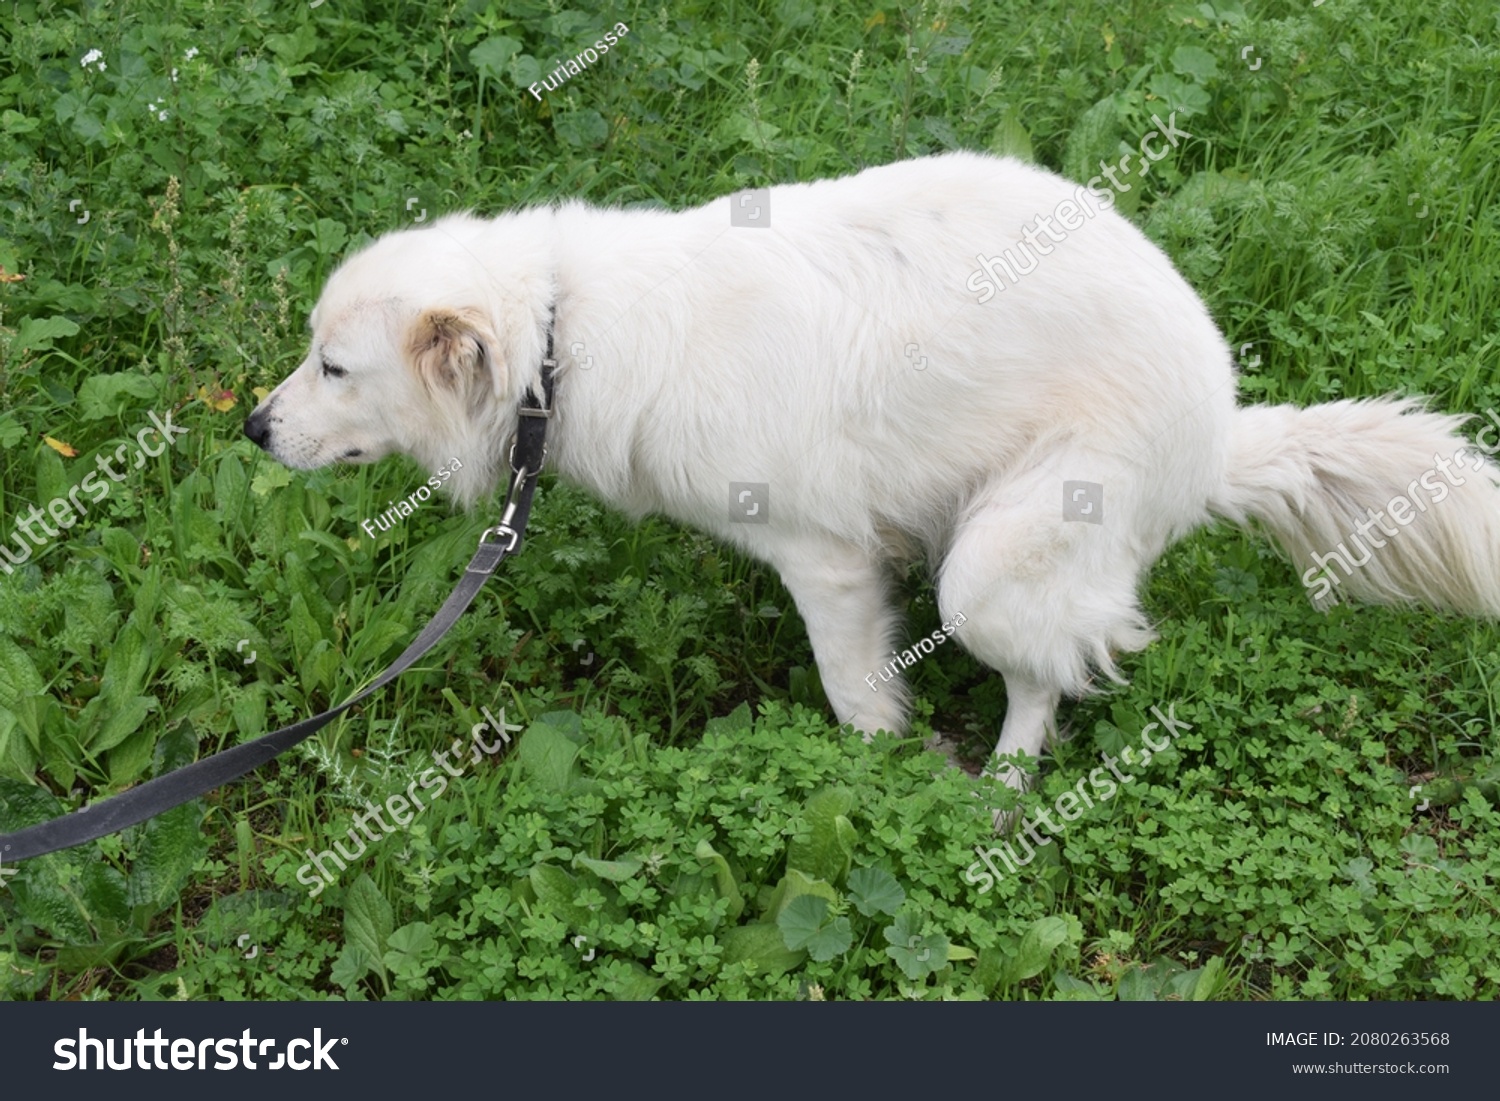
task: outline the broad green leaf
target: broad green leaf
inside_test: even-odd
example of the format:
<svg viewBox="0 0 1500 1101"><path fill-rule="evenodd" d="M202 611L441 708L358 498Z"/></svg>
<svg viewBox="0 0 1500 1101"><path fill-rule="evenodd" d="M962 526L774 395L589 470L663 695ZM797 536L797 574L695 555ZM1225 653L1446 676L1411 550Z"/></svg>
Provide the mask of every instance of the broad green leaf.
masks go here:
<svg viewBox="0 0 1500 1101"><path fill-rule="evenodd" d="M27 427L11 414L0 415L0 450L9 450L28 437L29 433Z"/></svg>
<svg viewBox="0 0 1500 1101"><path fill-rule="evenodd" d="M509 62L520 50L522 43L516 39L505 36L492 36L473 48L469 53L469 60L487 80L498 81L503 79Z"/></svg>
<svg viewBox="0 0 1500 1101"><path fill-rule="evenodd" d="M311 55L317 48L317 24L309 20L297 24L295 30L289 33L266 34L265 42L274 54L289 66L301 61Z"/></svg>
<svg viewBox="0 0 1500 1101"><path fill-rule="evenodd" d="M181 722L155 735L152 754L152 776L161 776L193 762L197 756L198 736L193 724L189 722Z"/></svg>
<svg viewBox="0 0 1500 1101"><path fill-rule="evenodd" d="M1137 966L1132 968L1120 978L1115 994L1120 1001L1157 1001L1156 984L1145 968Z"/></svg>
<svg viewBox="0 0 1500 1101"><path fill-rule="evenodd" d="M82 881L82 896L88 912L97 927L125 928L129 920L131 905L128 898L128 886L126 878L113 866L102 860L85 860Z"/></svg>
<svg viewBox="0 0 1500 1101"><path fill-rule="evenodd" d="M97 844L33 858L10 870L18 874L7 878L6 887L20 916L60 941L74 945L91 945L112 927L119 928L127 911L122 876L100 859ZM0 779L0 829L17 829L53 818L63 809L50 792L11 780Z"/></svg>
<svg viewBox="0 0 1500 1101"><path fill-rule="evenodd" d="M509 68L509 75L514 84L522 90L528 89L531 84L540 82L544 73L542 66L537 59L528 54L522 53L515 57L511 62Z"/></svg>
<svg viewBox="0 0 1500 1101"><path fill-rule="evenodd" d="M1171 55L1171 63L1174 70L1178 73L1193 77L1198 83L1204 83L1218 76L1218 62L1214 55L1198 47L1185 45L1176 48Z"/></svg>
<svg viewBox="0 0 1500 1101"><path fill-rule="evenodd" d="M989 147L990 151L999 156L1009 156L1027 163L1035 163L1035 156L1031 137L1019 119L1019 113L1013 106L1008 108L990 138Z"/></svg>
<svg viewBox="0 0 1500 1101"><path fill-rule="evenodd" d="M268 497L275 491L292 485L292 476L289 469L274 463L261 463L251 482L251 492L257 497Z"/></svg>
<svg viewBox="0 0 1500 1101"><path fill-rule="evenodd" d="M68 732L71 736L66 744L62 739L50 736L35 743L43 760L46 771L60 786L70 790L76 775L76 763L73 757L74 747L78 742L79 728L74 724L65 724L71 728ZM16 715L29 736L46 729L45 718L53 712L56 705L49 697L29 697L22 700Z"/></svg>
<svg viewBox="0 0 1500 1101"><path fill-rule="evenodd" d="M122 574L130 576L139 569L141 557L141 545L129 531L115 527L108 527L101 532L100 541L112 566Z"/></svg>
<svg viewBox="0 0 1500 1101"><path fill-rule="evenodd" d="M45 691L45 684L31 659L22 648L6 635L0 633L0 708L13 709L22 696L37 694Z"/></svg>
<svg viewBox="0 0 1500 1101"><path fill-rule="evenodd" d="M153 627L149 632L141 629L133 616L115 638L104 667L98 700L110 709L123 707L141 695L149 672L161 648L160 636Z"/></svg>
<svg viewBox="0 0 1500 1101"><path fill-rule="evenodd" d="M909 980L916 981L944 967L947 962L948 942L945 936L937 935L920 935L905 913L897 915L892 925L885 928L882 933L889 945L885 951L896 963Z"/></svg>
<svg viewBox="0 0 1500 1101"><path fill-rule="evenodd" d="M154 913L176 898L196 866L208 852L208 839L202 829L203 808L198 799L164 812L141 825L138 853L130 873L127 895L130 906L147 906Z"/></svg>
<svg viewBox="0 0 1500 1101"><path fill-rule="evenodd" d="M324 531L314 530L308 530L297 533L297 538L302 541L313 543L327 550L334 559L347 567L351 554L350 547L346 543Z"/></svg>
<svg viewBox="0 0 1500 1101"><path fill-rule="evenodd" d="M1112 165L1118 161L1118 147L1121 135L1114 95L1110 94L1094 104L1081 115L1069 134L1062 160L1063 173L1078 183L1085 183L1101 173L1100 160ZM1108 180L1102 180L1100 186L1108 187Z"/></svg>
<svg viewBox="0 0 1500 1101"><path fill-rule="evenodd" d="M36 501L46 501L68 495L68 491L73 486L59 452L51 447L43 447L36 452ZM58 537L63 537L63 529L58 529Z"/></svg>
<svg viewBox="0 0 1500 1101"><path fill-rule="evenodd" d="M87 742L88 751L95 755L103 753L119 745L132 735L141 732L149 734L144 728L149 716L159 708L156 696L138 696L107 702L101 692L86 710L88 716L104 715L103 721ZM150 759L149 740L147 748L140 760L141 766ZM118 782L127 782L136 776L111 776Z"/></svg>
<svg viewBox="0 0 1500 1101"><path fill-rule="evenodd" d="M306 684L321 687L330 686L344 665L343 657L328 639L321 639L314 644L309 657L304 661L303 671Z"/></svg>
<svg viewBox="0 0 1500 1101"><path fill-rule="evenodd" d="M644 866L643 861L633 858L621 860L603 860L590 858L579 854L574 857L573 866L585 868L601 878L616 882L628 880L639 872Z"/></svg>
<svg viewBox="0 0 1500 1101"><path fill-rule="evenodd" d="M0 833L9 833L46 821L63 813L65 809L56 797L44 787L0 776Z"/></svg>
<svg viewBox="0 0 1500 1101"><path fill-rule="evenodd" d="M789 950L806 949L813 960L820 962L830 960L847 951L852 941L852 931L848 917L831 916L828 900L812 895L802 895L791 902L778 917L777 925Z"/></svg>
<svg viewBox="0 0 1500 1101"><path fill-rule="evenodd" d="M568 145L578 148L596 147L602 145L609 137L609 123L601 113L591 108L564 112L554 116L553 129L557 138Z"/></svg>
<svg viewBox="0 0 1500 1101"><path fill-rule="evenodd" d="M366 954L372 967L377 968L383 980L387 976L382 960L394 925L393 909L368 874L362 872L351 885L346 895L344 909L344 925L345 943L355 945Z"/></svg>
<svg viewBox="0 0 1500 1101"><path fill-rule="evenodd" d="M542 790L561 794L567 792L577 775L576 758L579 752L579 745L553 724L536 721L530 725L520 739L518 754L523 769L529 778Z"/></svg>
<svg viewBox="0 0 1500 1101"><path fill-rule="evenodd" d="M357 942L347 940L331 968L329 977L331 981L346 991L352 990L363 977L370 972L375 962L370 955L367 949Z"/></svg>
<svg viewBox="0 0 1500 1101"><path fill-rule="evenodd" d="M41 121L35 118L25 116L13 110L8 109L0 113L0 129L9 134L20 134L32 132L42 125Z"/></svg>
<svg viewBox="0 0 1500 1101"><path fill-rule="evenodd" d="M753 721L749 705L742 703L728 715L709 719L705 725L704 738L717 737L730 737L742 733L747 733L751 730Z"/></svg>
<svg viewBox="0 0 1500 1101"><path fill-rule="evenodd" d="M251 740L265 733L267 712L266 699L267 690L263 684L253 684L246 687L243 692L234 696L230 711L242 740Z"/></svg>
<svg viewBox="0 0 1500 1101"><path fill-rule="evenodd" d="M849 875L847 891L855 906L861 914L871 918L878 913L893 915L898 911L905 899L905 892L890 873L880 868L858 868Z"/></svg>
<svg viewBox="0 0 1500 1101"><path fill-rule="evenodd" d="M41 350L50 348L54 340L78 334L81 330L77 323L65 317L57 316L44 319L28 318L21 319L18 330L10 349L12 356L24 350Z"/></svg>
<svg viewBox="0 0 1500 1101"><path fill-rule="evenodd" d="M824 880L812 878L793 868L789 868L773 892L766 905L766 916L774 919L795 899L803 895L811 894L823 898L832 903L837 903L838 897L836 890Z"/></svg>
<svg viewBox="0 0 1500 1101"><path fill-rule="evenodd" d="M1174 75L1158 72L1148 82L1148 91L1166 102L1166 109L1160 112L1165 117L1169 111L1176 111L1185 116L1202 113L1211 105L1211 97L1198 84L1186 81Z"/></svg>
<svg viewBox="0 0 1500 1101"><path fill-rule="evenodd" d="M582 718L577 712L566 710L548 711L536 717L535 722L545 724L559 731L580 746L586 744L588 739L582 728Z"/></svg>
<svg viewBox="0 0 1500 1101"><path fill-rule="evenodd" d="M1187 970L1174 961L1166 971L1166 980L1158 983L1158 996L1163 1000L1171 1000L1188 1001L1193 1000L1193 994L1201 974L1199 970Z"/></svg>
<svg viewBox="0 0 1500 1101"><path fill-rule="evenodd" d="M428 923L420 921L405 925L391 933L388 939L389 947L383 958L384 964L394 972L409 978L424 976L431 969L438 944Z"/></svg>
<svg viewBox="0 0 1500 1101"><path fill-rule="evenodd" d="M318 643L326 641L319 623L303 594L294 593L290 601L286 620L291 636L294 659L302 669L306 690L312 692L322 687L321 677L310 676L308 666Z"/></svg>
<svg viewBox="0 0 1500 1101"><path fill-rule="evenodd" d="M1005 976L1009 961L1014 953L1016 937L1001 936L999 946L982 948L979 952L975 973L975 981L987 995L995 990Z"/></svg>
<svg viewBox="0 0 1500 1101"><path fill-rule="evenodd" d="M737 919L744 910L745 901L737 883L725 858L717 852L708 840L704 839L699 842L695 850L695 856L698 861L706 866L711 866L714 872L716 889L720 897L728 900L729 904L727 915L731 921Z"/></svg>
<svg viewBox="0 0 1500 1101"><path fill-rule="evenodd" d="M1196 980L1189 996L1191 1001L1206 1001L1211 998L1224 970L1223 957L1215 956L1209 959L1202 968L1195 972Z"/></svg>
<svg viewBox="0 0 1500 1101"><path fill-rule="evenodd" d="M313 239L310 243L312 248L320 255L333 257L341 254L348 239L348 228L342 223L332 218L318 218L313 227Z"/></svg>
<svg viewBox="0 0 1500 1101"><path fill-rule="evenodd" d="M84 420L98 420L117 416L125 410L142 401L155 398L159 388L153 380L142 375L128 372L102 375L91 375L85 379L78 391L79 413Z"/></svg>
<svg viewBox="0 0 1500 1101"><path fill-rule="evenodd" d="M641 965L633 961L617 961L603 981L603 985L610 998L616 1001L646 1001L652 999L666 982L664 978L651 974Z"/></svg>
<svg viewBox="0 0 1500 1101"><path fill-rule="evenodd" d="M38 449L35 466L37 499L43 501L64 497L71 486L70 478L63 464L58 451L49 446Z"/></svg>
<svg viewBox="0 0 1500 1101"><path fill-rule="evenodd" d="M81 876L81 870L53 854L28 861L22 874L9 882L8 888L20 916L55 938L70 944L87 944L96 939L87 914L80 908L76 894Z"/></svg>
<svg viewBox="0 0 1500 1101"><path fill-rule="evenodd" d="M347 640L350 665L357 668L376 667L386 664L385 656L395 645L408 643L413 633L411 625L401 618L380 618L363 626L355 636Z"/></svg>
<svg viewBox="0 0 1500 1101"><path fill-rule="evenodd" d="M230 450L222 454L215 470L214 483L214 508L222 520L236 517L248 501L248 479L244 459L236 451Z"/></svg>
<svg viewBox="0 0 1500 1101"><path fill-rule="evenodd" d="M10 773L16 776L29 775L36 766L37 756L34 748L29 743L25 731L21 728L18 718L14 712L0 708L0 774Z"/></svg>
<svg viewBox="0 0 1500 1101"><path fill-rule="evenodd" d="M1050 916L1039 919L1030 926L1022 937L1015 955L1011 960L1002 980L1006 985L1027 980L1036 976L1046 969L1056 949L1068 940L1068 924L1062 917Z"/></svg>
<svg viewBox="0 0 1500 1101"><path fill-rule="evenodd" d="M775 977L799 966L807 959L805 951L787 949L778 925L767 923L756 923L728 929L721 938L724 948L723 961L725 965L742 962L753 962L759 974Z"/></svg>
<svg viewBox="0 0 1500 1101"><path fill-rule="evenodd" d="M848 788L836 787L819 792L808 800L802 814L810 829L806 835L798 834L788 846L787 866L805 873L810 877L836 884L847 874L853 854L854 830L846 816L854 804L854 795Z"/></svg>
<svg viewBox="0 0 1500 1101"><path fill-rule="evenodd" d="M295 907L296 898L293 894L283 891L251 889L220 896L213 901L196 924L196 933L215 948L238 947L238 938L243 934L273 926ZM248 942L244 949L248 951Z"/></svg>
<svg viewBox="0 0 1500 1101"><path fill-rule="evenodd" d="M1059 970L1053 977L1053 982L1056 992L1054 1001L1102 1001L1107 999L1097 991L1093 985Z"/></svg>
<svg viewBox="0 0 1500 1101"><path fill-rule="evenodd" d="M532 869L529 879L540 906L552 913L574 930L581 929L588 923L590 916L588 909L574 902L578 887L577 880L563 869L550 864L539 864Z"/></svg>
<svg viewBox="0 0 1500 1101"><path fill-rule="evenodd" d="M333 622L335 615L334 608L308 563L309 557L300 550L285 552L283 574L289 591L300 597L305 603L306 609L315 625ZM320 627L314 632L314 637L322 638L322 632ZM316 552L310 557L317 557Z"/></svg>
<svg viewBox="0 0 1500 1101"><path fill-rule="evenodd" d="M128 949L140 942L136 935L127 933L123 935L104 935L92 944L63 946L57 951L55 962L58 970L64 973L76 973L98 967L112 967Z"/></svg>

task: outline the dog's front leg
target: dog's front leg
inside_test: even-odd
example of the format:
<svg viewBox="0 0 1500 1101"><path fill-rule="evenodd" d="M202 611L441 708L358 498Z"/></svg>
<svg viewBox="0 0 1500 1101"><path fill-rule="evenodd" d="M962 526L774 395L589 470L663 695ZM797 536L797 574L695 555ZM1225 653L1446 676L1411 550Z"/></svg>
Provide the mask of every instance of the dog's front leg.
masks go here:
<svg viewBox="0 0 1500 1101"><path fill-rule="evenodd" d="M1039 756L1045 744L1055 736L1055 713L1061 692L1015 673L1005 676L1008 700L1008 706L999 741L984 774L996 777L1018 792L1026 792L1030 786L1030 776L1009 761L1009 756L1021 752L1032 758ZM994 810L993 823L997 833L1009 833L1016 824L1017 813Z"/></svg>
<svg viewBox="0 0 1500 1101"><path fill-rule="evenodd" d="M831 536L802 538L766 553L793 597L808 632L826 694L840 723L851 723L868 739L878 730L905 732L908 694L897 663L893 676L891 648L898 638L899 622L890 600L888 574L879 561L856 546ZM884 669L889 681L879 676Z"/></svg>

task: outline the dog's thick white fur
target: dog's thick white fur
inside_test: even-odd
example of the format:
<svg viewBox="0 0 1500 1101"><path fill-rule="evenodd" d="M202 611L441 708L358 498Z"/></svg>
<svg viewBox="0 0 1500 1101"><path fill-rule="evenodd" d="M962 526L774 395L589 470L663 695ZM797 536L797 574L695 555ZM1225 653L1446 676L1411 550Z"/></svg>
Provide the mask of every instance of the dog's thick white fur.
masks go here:
<svg viewBox="0 0 1500 1101"><path fill-rule="evenodd" d="M1013 160L954 153L877 167L843 179L772 188L767 228L731 226L731 197L683 212L601 209L575 202L484 219L460 214L380 238L333 273L313 313L309 356L254 412L245 431L279 460L298 469L405 453L431 470L462 460L448 487L465 507L484 499L504 473L521 395L537 382L550 323L560 363L547 455L550 467L633 516L659 512L728 540L775 567L797 602L836 716L864 732L903 729L908 706L899 681L867 683L907 642L888 587L891 564L924 551L934 568L942 618L965 617L954 638L1005 678L1009 704L996 752L1040 754L1061 695L1082 693L1096 670L1115 677L1112 654L1142 649L1154 637L1138 605L1137 583L1167 545L1216 516L1263 522L1303 571L1429 471L1463 447L1462 417L1432 414L1402 399L1239 409L1231 353L1202 302L1158 248L1078 185ZM1489 466L1434 502L1339 585L1342 595L1379 602L1419 601L1469 614L1500 615L1500 491ZM966 287L981 255L1017 248L1024 228L1071 196L1089 215L1021 278L981 303ZM1064 481L1102 484L1102 524L1064 520ZM768 484L767 523L732 520L730 482Z"/></svg>

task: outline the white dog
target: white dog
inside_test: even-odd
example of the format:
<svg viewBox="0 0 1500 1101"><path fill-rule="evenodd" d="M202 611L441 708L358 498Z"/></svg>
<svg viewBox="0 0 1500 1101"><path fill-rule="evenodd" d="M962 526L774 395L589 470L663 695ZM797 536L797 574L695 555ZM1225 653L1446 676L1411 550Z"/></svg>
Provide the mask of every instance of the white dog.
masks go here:
<svg viewBox="0 0 1500 1101"><path fill-rule="evenodd" d="M906 643L888 588L892 564L924 551L936 573L939 608L959 644L1005 677L1009 705L995 753L1041 753L1061 695L1083 693L1095 670L1118 680L1112 655L1142 649L1154 638L1136 599L1140 578L1169 544L1216 516L1263 523L1311 580L1322 569L1348 597L1386 603L1416 601L1471 614L1500 615L1500 492L1491 465L1464 462L1463 417L1426 413L1412 400L1343 401L1311 407L1237 407L1232 355L1202 302L1159 249L1110 208L1113 197L1012 160L957 152L870 169L844 179L778 187L681 212L599 209L575 202L484 219L462 214L380 238L333 273L313 314L310 354L247 420L246 435L283 463L303 469L405 453L431 470L462 460L447 487L465 507L484 499L504 474L521 396L537 382L551 325L559 362L547 460L553 469L635 517L656 511L730 541L778 569L804 620L836 716L863 732L903 730L908 712L900 678L874 680ZM1347 545L1357 529L1372 540L1361 564Z"/></svg>

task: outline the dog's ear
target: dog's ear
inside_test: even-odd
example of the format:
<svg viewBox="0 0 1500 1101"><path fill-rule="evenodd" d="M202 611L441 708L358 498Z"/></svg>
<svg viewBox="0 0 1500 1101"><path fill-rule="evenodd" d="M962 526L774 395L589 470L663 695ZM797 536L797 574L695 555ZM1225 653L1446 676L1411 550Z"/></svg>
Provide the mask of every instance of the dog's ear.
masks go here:
<svg viewBox="0 0 1500 1101"><path fill-rule="evenodd" d="M485 384L492 384L498 390L503 379L503 366L496 357L496 341L487 321L479 311L470 309L452 309L440 307L424 311L413 324L409 334L407 350L417 374L430 391L448 391L461 394Z"/></svg>

